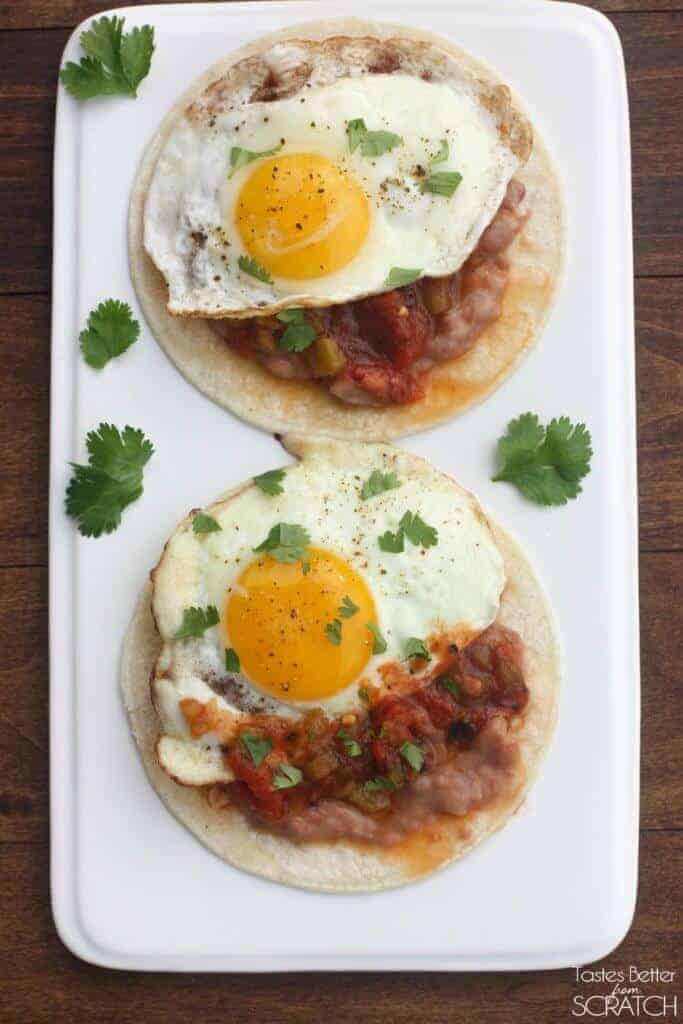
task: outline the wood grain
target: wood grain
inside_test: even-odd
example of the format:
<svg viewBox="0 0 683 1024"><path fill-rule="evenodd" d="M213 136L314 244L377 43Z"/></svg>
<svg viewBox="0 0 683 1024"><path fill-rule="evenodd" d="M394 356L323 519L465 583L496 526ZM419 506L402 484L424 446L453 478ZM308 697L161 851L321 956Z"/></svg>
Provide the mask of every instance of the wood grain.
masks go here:
<svg viewBox="0 0 683 1024"><path fill-rule="evenodd" d="M49 913L47 846L18 844L4 848L0 866L0 968L3 1024L128 1024L167 1024L198 1019L203 1024L320 1024L325 1020L340 1024L443 1024L447 1022L556 1024L570 1020L572 996L592 990L604 993L609 986L577 986L573 970L519 974L342 974L241 976L144 974L98 969L72 958L55 936ZM677 924L671 909L681 904L682 888L683 834L647 831L642 837L638 910L633 928L619 950L600 964L606 968L627 968L630 963L680 970Z"/></svg>
<svg viewBox="0 0 683 1024"><path fill-rule="evenodd" d="M5 565L46 564L49 354L49 300L43 296L0 296L0 319L6 336L14 341L4 349L6 373L0 379L0 460L3 467L0 483L0 554ZM640 505L641 550L683 550L683 279L645 279L637 282L636 297L639 417ZM141 343L152 343L145 334Z"/></svg>
<svg viewBox="0 0 683 1024"><path fill-rule="evenodd" d="M85 18L116 7L114 3L109 4L104 0L33 0L29 3L23 3L19 0L0 3L0 29L25 29L67 27L71 28L78 25ZM642 13L682 10L682 0L592 0L584 5L605 13L623 12ZM132 0L119 6L143 6L147 0ZM175 0L181 3L192 2L192 0Z"/></svg>
<svg viewBox="0 0 683 1024"><path fill-rule="evenodd" d="M49 384L50 179L56 75L63 46L74 24L107 6L100 0L16 0L0 4L0 115L4 127L0 158L0 311L4 371L0 376L0 679L0 1024L113 1023L176 1024L201 1014L202 1024L225 1021L283 1024L317 1024L321 1021L409 1024L467 1020L473 1024L551 1024L570 1019L571 997L587 989L576 985L572 971L476 975L277 975L260 977L147 975L100 970L74 959L59 942L50 917L48 871L47 584L46 557ZM640 486L642 679L643 683L641 858L639 898L634 925L622 946L603 965L620 969L630 963L682 970L678 924L683 892L683 726L680 695L683 613L680 589L683 572L683 144L679 127L683 120L683 0L602 0L589 5L609 13L624 43L631 101L637 282L636 287Z"/></svg>

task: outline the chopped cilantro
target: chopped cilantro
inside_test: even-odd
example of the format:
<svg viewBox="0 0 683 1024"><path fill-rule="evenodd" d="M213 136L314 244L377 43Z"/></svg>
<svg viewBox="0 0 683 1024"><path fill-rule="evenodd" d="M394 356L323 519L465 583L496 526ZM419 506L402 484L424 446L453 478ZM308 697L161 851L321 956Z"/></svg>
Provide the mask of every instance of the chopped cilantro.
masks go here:
<svg viewBox="0 0 683 1024"><path fill-rule="evenodd" d="M194 516L192 523L192 529L195 534L204 534L221 531L221 527L217 521L211 516L200 512Z"/></svg>
<svg viewBox="0 0 683 1024"><path fill-rule="evenodd" d="M353 617L359 611L359 607L352 601L350 597L346 596L343 599L342 603L338 609L338 613L340 617L345 619Z"/></svg>
<svg viewBox="0 0 683 1024"><path fill-rule="evenodd" d="M363 485L360 494L361 499L366 500L371 497L376 496L389 490L398 488L402 485L395 472L387 472L385 473L380 470L374 470Z"/></svg>
<svg viewBox="0 0 683 1024"><path fill-rule="evenodd" d="M461 695L460 687L457 682L448 676L439 678L439 684L449 692L454 698L459 699Z"/></svg>
<svg viewBox="0 0 683 1024"><path fill-rule="evenodd" d="M421 193L430 193L443 196L450 198L455 192L462 180L462 175L458 172L441 171L430 174L428 178L424 179L421 184L420 189Z"/></svg>
<svg viewBox="0 0 683 1024"><path fill-rule="evenodd" d="M360 146L360 153L366 157L376 157L390 151L403 142L402 137L392 132L382 130L372 131L368 130L363 119L353 119L348 123L346 132L351 154Z"/></svg>
<svg viewBox="0 0 683 1024"><path fill-rule="evenodd" d="M390 288L400 288L412 283L421 277L423 272L421 269L412 269L396 267L392 267L389 272L385 281L385 285Z"/></svg>
<svg viewBox="0 0 683 1024"><path fill-rule="evenodd" d="M340 739L344 746L347 755L351 757L359 757L362 753L362 748L359 742L352 737L346 730L339 730L336 735L338 739Z"/></svg>
<svg viewBox="0 0 683 1024"><path fill-rule="evenodd" d="M387 649L387 643L378 626L374 623L367 623L367 628L371 633L373 637L373 643L372 654L379 654L384 653Z"/></svg>
<svg viewBox="0 0 683 1024"><path fill-rule="evenodd" d="M342 624L339 619L335 619L325 626L325 633L328 639L333 645L338 646L341 644L342 636Z"/></svg>
<svg viewBox="0 0 683 1024"><path fill-rule="evenodd" d="M140 333L140 325L133 317L130 306L118 300L108 299L99 304L89 315L86 329L80 332L79 341L83 356L88 365L96 369L101 369L112 359L124 353L137 339Z"/></svg>
<svg viewBox="0 0 683 1024"><path fill-rule="evenodd" d="M269 553L278 561L285 563L293 563L303 559L310 540L310 535L306 529L296 524L279 523L272 527L266 539L252 550L259 552L264 551Z"/></svg>
<svg viewBox="0 0 683 1024"><path fill-rule="evenodd" d="M227 178L230 178L240 169L257 159L275 155L282 147L282 142L273 148L261 151L251 151L242 147L237 146L230 149L230 172Z"/></svg>
<svg viewBox="0 0 683 1024"><path fill-rule="evenodd" d="M104 95L125 95L135 99L138 85L148 74L154 49L154 29L148 25L133 28L130 32L123 34L124 17L104 16L92 21L88 29L81 34L80 43L86 54L78 63L68 62L60 73L60 79L69 92L77 99L82 100Z"/></svg>
<svg viewBox="0 0 683 1024"><path fill-rule="evenodd" d="M240 671L240 660L236 651L232 648L225 648L225 667L228 672L239 673Z"/></svg>
<svg viewBox="0 0 683 1024"><path fill-rule="evenodd" d="M269 272L255 260L243 254L239 256L238 263L239 268L245 273L268 285L273 283L273 279Z"/></svg>
<svg viewBox="0 0 683 1024"><path fill-rule="evenodd" d="M378 544L381 550L390 553L401 553L404 549L404 532L400 528L395 534L388 530L378 538Z"/></svg>
<svg viewBox="0 0 683 1024"><path fill-rule="evenodd" d="M302 781L303 775L302 771L295 766L282 762L279 766L277 771L273 777L273 784L276 789L283 789L295 787Z"/></svg>
<svg viewBox="0 0 683 1024"><path fill-rule="evenodd" d="M529 500L542 505L563 505L581 492L580 480L589 472L592 453L591 436L584 423L573 425L567 416L551 420L546 429L541 425L536 414L526 413L509 423L507 433L498 441L498 453L500 468L492 480L512 482Z"/></svg>
<svg viewBox="0 0 683 1024"><path fill-rule="evenodd" d="M304 323L290 323L285 330L278 342L279 348L285 351L292 352L299 352L304 351L310 347L317 338L316 332L310 324Z"/></svg>
<svg viewBox="0 0 683 1024"><path fill-rule="evenodd" d="M438 540L438 533L436 529L426 524L422 518L416 513L406 512L400 521L399 525L407 537L414 545L428 548L437 544Z"/></svg>
<svg viewBox="0 0 683 1024"><path fill-rule="evenodd" d="M272 749L273 743L268 737L261 736L257 733L244 731L240 735L240 741L250 757L255 766L259 766Z"/></svg>
<svg viewBox="0 0 683 1024"><path fill-rule="evenodd" d="M282 482L286 475L284 469L275 469L263 473L254 477L253 480L254 484L264 493L271 496L277 496L283 492Z"/></svg>
<svg viewBox="0 0 683 1024"><path fill-rule="evenodd" d="M368 691L366 687L362 686L358 688L358 695L361 701L367 704L371 703L370 702L370 696Z"/></svg>
<svg viewBox="0 0 683 1024"><path fill-rule="evenodd" d="M394 791L398 788L395 782L389 778L384 776L376 776L365 782L364 787L368 792L387 791Z"/></svg>
<svg viewBox="0 0 683 1024"><path fill-rule="evenodd" d="M198 607L184 608L182 623L174 635L174 639L199 638L211 627L216 625L219 621L219 616L217 608L211 604L205 609Z"/></svg>
<svg viewBox="0 0 683 1024"><path fill-rule="evenodd" d="M420 747L409 741L405 741L400 748L400 753L413 770L419 773L423 767L424 761L424 753Z"/></svg>
<svg viewBox="0 0 683 1024"><path fill-rule="evenodd" d="M66 492L66 512L77 520L79 531L85 536L99 537L103 533L110 533L120 525L122 510L139 497L143 491L143 468L154 452L153 446L141 431L128 426L121 432L111 424L101 423L97 429L87 434L86 442L89 458L88 465L72 463L73 475Z"/></svg>
<svg viewBox="0 0 683 1024"><path fill-rule="evenodd" d="M428 661L431 660L431 656L424 642L417 638L412 637L407 640L404 648L406 660L413 658L421 658Z"/></svg>

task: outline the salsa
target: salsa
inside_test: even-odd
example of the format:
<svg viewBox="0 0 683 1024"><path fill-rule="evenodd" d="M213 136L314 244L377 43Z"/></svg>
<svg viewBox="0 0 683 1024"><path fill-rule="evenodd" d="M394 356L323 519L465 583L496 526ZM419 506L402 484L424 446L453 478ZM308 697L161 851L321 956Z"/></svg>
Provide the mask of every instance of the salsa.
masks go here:
<svg viewBox="0 0 683 1024"><path fill-rule="evenodd" d="M315 380L346 404L381 405L414 403L424 395L429 370L439 363L459 358L471 349L484 330L501 315L503 298L509 279L509 266L505 253L530 216L524 206L525 186L513 178L500 207L469 258L457 273L441 278L422 278L414 283L364 299L305 311L306 323L314 329L316 338L305 351L287 352L280 343L287 326L275 317L211 321L212 327L239 354L258 361L273 374L282 378Z"/></svg>
<svg viewBox="0 0 683 1024"><path fill-rule="evenodd" d="M241 722L238 732L224 748L224 755L236 781L212 787L211 802L238 806L261 824L285 830L300 815L327 806L347 806L366 816L389 817L415 783L457 764L470 751L479 749L492 723L504 723L525 710L529 696L522 669L523 644L515 632L494 624L461 650L451 644L435 660L435 666L427 676L421 675L411 692L368 692L365 711L329 718L319 708L294 721L263 714L249 716ZM212 728L211 718L198 710L194 700L180 703L195 736Z"/></svg>

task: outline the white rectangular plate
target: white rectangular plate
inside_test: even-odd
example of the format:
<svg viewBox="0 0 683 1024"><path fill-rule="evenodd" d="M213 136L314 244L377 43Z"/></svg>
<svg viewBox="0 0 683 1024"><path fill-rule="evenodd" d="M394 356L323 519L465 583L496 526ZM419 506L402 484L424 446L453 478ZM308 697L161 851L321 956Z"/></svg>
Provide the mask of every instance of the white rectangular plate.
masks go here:
<svg viewBox="0 0 683 1024"><path fill-rule="evenodd" d="M153 23L157 42L152 69L136 101L107 99L78 104L60 89L56 139L50 553L52 832L52 885L55 920L64 942L81 958L108 966L154 970L483 969L559 967L602 957L623 938L632 917L636 885L639 679L638 672L635 416L628 114L622 53L617 36L606 19L583 7L530 0L395 1L360 3L244 3L121 9L128 25ZM356 14L411 24L442 34L490 61L521 96L561 170L566 192L569 239L567 270L559 298L541 342L505 386L477 410L403 443L457 477L522 542L543 579L560 627L565 669L558 730L543 771L522 812L473 854L434 877L397 891L363 896L320 895L284 888L231 869L209 853L170 816L148 783L128 731L117 682L120 647L137 596L168 535L188 508L208 502L231 485L284 460L276 440L221 411L183 380L143 325L142 337L124 357L97 374L80 359L77 338L91 308L108 295L136 304L128 273L125 229L129 188L144 146L177 95L212 62L252 38L290 23L338 14ZM495 442L511 418L531 409L544 419L564 414L587 423L594 439L594 463L580 499L556 510L532 506L507 485L490 483ZM119 530L96 541L80 538L62 507L71 459L84 460L84 435L102 420L142 427L157 450L145 473L145 495L126 511ZM78 60L80 27L68 42L64 58Z"/></svg>

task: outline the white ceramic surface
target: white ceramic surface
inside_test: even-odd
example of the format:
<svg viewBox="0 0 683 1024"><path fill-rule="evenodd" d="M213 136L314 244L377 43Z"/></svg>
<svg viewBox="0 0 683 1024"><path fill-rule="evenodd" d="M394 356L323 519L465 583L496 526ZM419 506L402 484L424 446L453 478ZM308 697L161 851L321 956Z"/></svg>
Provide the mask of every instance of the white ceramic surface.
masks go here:
<svg viewBox="0 0 683 1024"><path fill-rule="evenodd" d="M59 88L56 137L50 552L52 835L52 906L61 937L76 954L97 964L150 970L479 969L556 967L593 960L619 943L631 921L636 885L639 704L633 319L628 117L622 52L608 20L584 7L531 0L427 0L372 3L244 3L121 9L129 25L154 23L157 41L152 70L136 101L101 99L79 105ZM383 894L337 897L287 889L233 870L204 850L166 811L145 778L120 701L117 678L120 647L138 592L166 537L189 507L202 504L239 480L284 461L276 440L221 411L183 380L144 327L138 344L97 374L79 356L77 337L91 307L109 295L135 304L125 255L128 191L145 143L174 99L208 64L252 37L296 21L346 12L431 28L492 62L521 95L553 154L566 186L569 239L567 271L558 301L540 344L503 388L477 410L403 443L455 475L521 541L537 567L555 609L563 646L565 675L557 733L539 781L524 807L504 829L462 862L418 884ZM527 410L585 420L592 432L596 457L579 501L548 510L526 503L510 485L491 483L495 442L510 418ZM85 433L103 420L142 427L157 448L145 472L145 496L126 511L119 531L95 541L80 537L62 509L70 459L83 460ZM80 26L68 42L64 58L78 59Z"/></svg>

